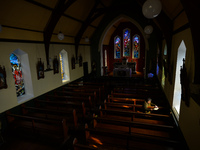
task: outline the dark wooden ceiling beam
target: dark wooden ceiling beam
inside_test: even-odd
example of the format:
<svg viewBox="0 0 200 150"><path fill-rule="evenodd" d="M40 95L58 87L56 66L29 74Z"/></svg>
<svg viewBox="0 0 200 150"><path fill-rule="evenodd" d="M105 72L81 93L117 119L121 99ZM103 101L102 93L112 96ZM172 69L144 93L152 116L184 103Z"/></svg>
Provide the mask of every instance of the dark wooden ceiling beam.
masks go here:
<svg viewBox="0 0 200 150"><path fill-rule="evenodd" d="M178 16L179 16L186 10L182 9L172 20L174 22Z"/></svg>
<svg viewBox="0 0 200 150"><path fill-rule="evenodd" d="M45 5L40 3L33 0L25 0L28 2L35 5L48 10L51 11L55 10L54 9ZM66 14L63 14L64 17L69 18L80 23L84 23L85 22L81 20ZM91 27L96 28L98 27L91 25L90 24Z"/></svg>
<svg viewBox="0 0 200 150"><path fill-rule="evenodd" d="M44 31L43 36L44 34L44 42L47 62L47 66L49 66L49 50L50 42L53 32L54 29L59 20L67 8L68 8L77 0L68 0L66 3L66 0L58 0L58 1L53 11L45 28Z"/></svg>
<svg viewBox="0 0 200 150"><path fill-rule="evenodd" d="M100 4L105 8L106 7L104 3L101 1L100 0Z"/></svg>
<svg viewBox="0 0 200 150"><path fill-rule="evenodd" d="M79 30L76 36L75 37L75 50L76 60L78 60L78 50L79 44L83 34L92 21L92 19L93 21L92 16L94 16L96 10L98 5L99 5L100 1L101 0L96 0L94 5L87 17L86 19Z"/></svg>

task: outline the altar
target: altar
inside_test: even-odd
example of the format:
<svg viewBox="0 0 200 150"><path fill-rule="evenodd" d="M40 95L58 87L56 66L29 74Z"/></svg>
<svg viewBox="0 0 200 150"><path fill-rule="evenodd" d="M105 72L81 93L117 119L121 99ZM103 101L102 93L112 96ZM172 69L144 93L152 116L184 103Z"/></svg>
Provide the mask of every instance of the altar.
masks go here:
<svg viewBox="0 0 200 150"><path fill-rule="evenodd" d="M116 62L118 63L114 63L113 76L116 77L131 77L133 73L134 75L136 72L135 67L136 63L134 62L129 62L125 64L120 63Z"/></svg>

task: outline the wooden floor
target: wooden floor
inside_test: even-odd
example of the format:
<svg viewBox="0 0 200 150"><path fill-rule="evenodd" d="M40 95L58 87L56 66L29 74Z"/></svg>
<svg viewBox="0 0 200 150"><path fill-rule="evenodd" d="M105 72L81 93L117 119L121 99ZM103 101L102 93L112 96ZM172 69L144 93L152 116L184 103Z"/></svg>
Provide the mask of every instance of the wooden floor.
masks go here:
<svg viewBox="0 0 200 150"><path fill-rule="evenodd" d="M54 145L49 141L44 140L46 139L39 140L38 141L39 137L31 137L28 135L24 136L24 135L19 136L19 134L11 133L5 133L7 134L3 135L4 139L4 143L0 145L0 149L3 150L73 150L73 145L72 145L74 137L76 136L72 135L68 142L63 145L60 147L56 146L58 145ZM133 145L133 146L138 145L136 146L138 147L133 149L142 149L151 150L156 149L161 150L159 149L167 150L176 150L176 147L171 149L168 145L164 146L156 146L156 144L154 144L152 148L150 143L145 144L140 142L133 142L135 141L129 143ZM112 73L110 73L108 78L106 77L104 78L108 81L112 88L121 83L126 84L124 83L130 84L130 79L127 79L119 78L124 80L119 80L115 78L112 78ZM157 131L155 132L149 131L145 129L139 129L134 131L141 134L150 134L159 136L168 136L166 132L165 135L161 132ZM135 73L131 79L131 82L135 80L135 82L140 83L144 83L144 79L142 79L143 75L142 73ZM144 119L145 123L153 123L155 124L159 122L149 119ZM113 137L113 141L114 139L117 145L118 144L125 142L126 143L127 141L120 140ZM177 148L177 149L187 150L187 147L185 143L182 143L182 147ZM121 131L126 131L129 129L126 127L122 128L121 127ZM101 137L101 135L97 137L105 141L106 139L105 137ZM113 150L115 149L111 146L107 146L109 150ZM137 80L133 79L138 77L142 78ZM105 126L101 127L102 129L107 127ZM115 127L114 126L110 128L117 128ZM127 149L125 148L120 148L123 149ZM99 103L103 103L103 101ZM111 126L113 125L109 125L107 126ZM138 120L141 121L142 119ZM137 148L139 147L141 147L142 148ZM152 81L149 82L152 83ZM181 133L180 136L182 136Z"/></svg>

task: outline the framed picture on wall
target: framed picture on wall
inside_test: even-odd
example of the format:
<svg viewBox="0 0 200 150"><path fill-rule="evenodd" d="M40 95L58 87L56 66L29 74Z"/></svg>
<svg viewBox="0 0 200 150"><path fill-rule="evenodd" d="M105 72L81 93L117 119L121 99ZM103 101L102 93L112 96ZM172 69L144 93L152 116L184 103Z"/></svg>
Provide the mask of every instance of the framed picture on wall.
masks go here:
<svg viewBox="0 0 200 150"><path fill-rule="evenodd" d="M6 75L5 67L2 68L0 65L0 89L4 89L2 88L6 89L7 88Z"/></svg>
<svg viewBox="0 0 200 150"><path fill-rule="evenodd" d="M71 60L72 68L73 69L75 69L75 57L73 56Z"/></svg>
<svg viewBox="0 0 200 150"><path fill-rule="evenodd" d="M44 63L41 62L41 57L37 64L37 74L38 80L42 78L44 78Z"/></svg>
<svg viewBox="0 0 200 150"><path fill-rule="evenodd" d="M59 63L57 57L56 55L53 61L53 66L54 74L59 73Z"/></svg>
<svg viewBox="0 0 200 150"><path fill-rule="evenodd" d="M79 59L79 67L82 67L82 62L83 64L82 60L82 56L80 54Z"/></svg>

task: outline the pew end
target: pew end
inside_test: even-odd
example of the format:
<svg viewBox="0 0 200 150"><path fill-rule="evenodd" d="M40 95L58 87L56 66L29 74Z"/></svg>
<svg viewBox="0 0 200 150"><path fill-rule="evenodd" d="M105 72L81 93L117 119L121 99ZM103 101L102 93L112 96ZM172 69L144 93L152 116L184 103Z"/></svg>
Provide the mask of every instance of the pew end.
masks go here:
<svg viewBox="0 0 200 150"><path fill-rule="evenodd" d="M88 124L85 124L85 136L86 140L88 140L90 135L90 132L86 129L88 129Z"/></svg>
<svg viewBox="0 0 200 150"><path fill-rule="evenodd" d="M95 120L96 116L97 115L93 114L93 127L94 129L97 125L97 121L96 118Z"/></svg>

